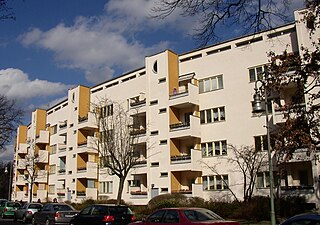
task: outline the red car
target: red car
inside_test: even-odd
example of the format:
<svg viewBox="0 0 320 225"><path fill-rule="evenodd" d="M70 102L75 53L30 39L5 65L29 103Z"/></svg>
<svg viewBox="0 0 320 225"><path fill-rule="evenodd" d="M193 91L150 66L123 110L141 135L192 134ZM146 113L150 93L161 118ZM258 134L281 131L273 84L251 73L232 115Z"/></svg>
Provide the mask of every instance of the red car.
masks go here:
<svg viewBox="0 0 320 225"><path fill-rule="evenodd" d="M222 218L213 212L207 209L201 208L166 208L155 211L151 214L145 219L142 221L131 223L128 225L160 225L164 224L169 225L209 225L240 225L240 223L235 221L227 221Z"/></svg>

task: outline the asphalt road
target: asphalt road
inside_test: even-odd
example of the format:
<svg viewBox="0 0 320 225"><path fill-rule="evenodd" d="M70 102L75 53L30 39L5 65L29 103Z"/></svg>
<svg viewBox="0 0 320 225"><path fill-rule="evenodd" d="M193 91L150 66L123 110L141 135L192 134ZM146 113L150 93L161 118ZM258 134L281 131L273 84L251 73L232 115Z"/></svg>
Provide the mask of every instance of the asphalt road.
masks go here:
<svg viewBox="0 0 320 225"><path fill-rule="evenodd" d="M12 218L1 219L0 217L0 225L23 225L22 221L15 222L14 223Z"/></svg>

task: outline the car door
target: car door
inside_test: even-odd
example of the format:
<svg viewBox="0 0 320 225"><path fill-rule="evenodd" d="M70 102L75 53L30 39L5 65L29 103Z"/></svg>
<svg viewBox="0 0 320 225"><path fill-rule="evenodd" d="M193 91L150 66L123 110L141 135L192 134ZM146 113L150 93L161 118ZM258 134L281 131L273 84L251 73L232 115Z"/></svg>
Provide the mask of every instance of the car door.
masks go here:
<svg viewBox="0 0 320 225"><path fill-rule="evenodd" d="M74 221L73 219L75 225L81 225L94 224L93 221L89 220L91 219L91 216L92 206L88 206L86 207L80 211L78 215L76 217L75 215Z"/></svg>
<svg viewBox="0 0 320 225"><path fill-rule="evenodd" d="M48 214L50 213L51 208L52 208L50 204L48 204L44 206L42 210L41 210L35 214L36 222L37 223L44 224Z"/></svg>

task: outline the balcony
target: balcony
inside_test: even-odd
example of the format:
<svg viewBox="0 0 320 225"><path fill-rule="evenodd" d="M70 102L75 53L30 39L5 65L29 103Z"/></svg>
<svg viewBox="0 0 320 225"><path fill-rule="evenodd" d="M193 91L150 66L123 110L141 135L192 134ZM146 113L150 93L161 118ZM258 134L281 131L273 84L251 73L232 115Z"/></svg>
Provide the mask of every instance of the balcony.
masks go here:
<svg viewBox="0 0 320 225"><path fill-rule="evenodd" d="M26 159L18 159L17 163L18 161L17 165L17 169L26 169L26 163L27 163Z"/></svg>
<svg viewBox="0 0 320 225"><path fill-rule="evenodd" d="M186 122L180 122L172 124L170 124L170 138L175 138L192 137L196 137L200 138L201 134L200 123L200 118L192 115L188 118L190 118L190 121Z"/></svg>
<svg viewBox="0 0 320 225"><path fill-rule="evenodd" d="M18 154L27 154L28 153L27 148L28 150L28 144L24 143L20 143L19 146L18 150Z"/></svg>
<svg viewBox="0 0 320 225"><path fill-rule="evenodd" d="M48 163L48 157L49 155L47 150L39 150L38 154L37 163Z"/></svg>
<svg viewBox="0 0 320 225"><path fill-rule="evenodd" d="M141 107L146 105L146 100L145 98L143 99L132 98L131 100L130 98L130 107L133 108Z"/></svg>
<svg viewBox="0 0 320 225"><path fill-rule="evenodd" d="M95 120L94 114L90 113L89 112L86 116L80 117L79 115L78 120L78 129L90 130L95 129L97 128L96 119Z"/></svg>
<svg viewBox="0 0 320 225"><path fill-rule="evenodd" d="M36 136L36 143L41 143L48 144L49 142L49 131L41 130L40 129L39 135Z"/></svg>
<svg viewBox="0 0 320 225"><path fill-rule="evenodd" d="M66 191L65 188L57 188L57 192L56 190L58 196L65 196Z"/></svg>
<svg viewBox="0 0 320 225"><path fill-rule="evenodd" d="M202 154L200 150L192 149L191 148L191 153L190 155L186 154L177 155L171 156L171 170L178 171L185 171L186 169L187 168L192 171L199 171L201 170L201 166L200 161L202 158Z"/></svg>
<svg viewBox="0 0 320 225"><path fill-rule="evenodd" d="M280 190L281 195L288 196L303 196L312 195L316 192L315 191L313 186L282 186L281 185Z"/></svg>
<svg viewBox="0 0 320 225"><path fill-rule="evenodd" d="M27 181L26 182L25 175L18 175L16 181L16 185L25 185Z"/></svg>
<svg viewBox="0 0 320 225"><path fill-rule="evenodd" d="M138 129L133 129L130 131L130 135L146 135L146 128L142 128Z"/></svg>
<svg viewBox="0 0 320 225"><path fill-rule="evenodd" d="M68 128L67 127L67 120L66 120L62 122L60 122L59 126L60 130Z"/></svg>
<svg viewBox="0 0 320 225"><path fill-rule="evenodd" d="M148 194L146 189L144 190L143 191L141 187L131 187L133 186L129 187L129 191L131 196L131 198L147 198L147 196Z"/></svg>
<svg viewBox="0 0 320 225"><path fill-rule="evenodd" d="M67 148L66 144L62 143L64 144L59 144L59 152L65 152L66 150L66 146Z"/></svg>
<svg viewBox="0 0 320 225"><path fill-rule="evenodd" d="M80 178L96 179L97 177L97 172L98 164L94 162L88 162L87 161L86 166L82 167L80 165L77 169L77 177Z"/></svg>
<svg viewBox="0 0 320 225"><path fill-rule="evenodd" d="M199 91L198 86L194 85L195 84L188 83L187 88L185 88L185 86L180 87L179 90L177 90L170 94L169 98L170 102L169 101L169 106L181 107L181 108L191 104L194 105L199 105Z"/></svg>
<svg viewBox="0 0 320 225"><path fill-rule="evenodd" d="M48 176L48 172L45 170L40 170L38 171L37 172L37 176L36 174L35 182L40 183L46 183L47 181Z"/></svg>
<svg viewBox="0 0 320 225"><path fill-rule="evenodd" d="M47 190L37 190L37 194L36 192L37 196L38 197L36 198L41 199L43 200L47 198Z"/></svg>
<svg viewBox="0 0 320 225"><path fill-rule="evenodd" d="M91 153L98 153L97 148L97 138L92 136L87 136L87 140L86 140L82 142L78 143L77 153L84 153L82 152Z"/></svg>
<svg viewBox="0 0 320 225"><path fill-rule="evenodd" d="M285 116L286 113L288 113L287 109L284 107L279 107L274 104L272 108L272 114L273 124L280 124L285 122L286 121ZM300 108L302 109L306 107L306 105L305 103L301 103L294 107ZM294 113L293 113L289 115L291 116L289 117L294 117Z"/></svg>

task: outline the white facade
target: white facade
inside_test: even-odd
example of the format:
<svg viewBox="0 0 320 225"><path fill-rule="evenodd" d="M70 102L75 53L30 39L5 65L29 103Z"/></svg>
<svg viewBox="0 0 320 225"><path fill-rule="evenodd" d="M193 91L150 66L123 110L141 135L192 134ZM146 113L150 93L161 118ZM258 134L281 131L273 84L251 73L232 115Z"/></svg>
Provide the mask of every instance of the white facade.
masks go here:
<svg viewBox="0 0 320 225"><path fill-rule="evenodd" d="M230 144L237 146L255 146L255 137L266 135L265 117L252 114L252 99L257 72L268 62L267 53L271 51L281 54L284 50L296 53L301 45L309 44L308 32L298 24L289 24L278 29L236 39L180 55L168 50L145 58L145 67L136 70L91 88L80 86L70 89L66 100L49 109L37 125L37 119L33 119L27 130L20 126L17 139L14 199L19 200L26 200L27 193L22 171L19 167L26 154L26 139L34 134L29 129L41 126L39 132L41 143L45 143L48 159L41 168L46 170L48 175L46 182L43 178L39 183L44 182L34 195L34 199L49 200L56 198L60 201L68 200L78 202L86 198L99 199L104 198L115 199L117 195L118 177L108 175L104 169L98 169L98 152L94 149L95 133L97 129L93 116L90 112L90 102L96 102L103 98L108 98L121 103L130 111L139 110L138 116L145 122L137 131L140 136L138 150L141 161L132 169L125 184L122 197L124 201L143 206L154 196L167 193L182 193L188 196L196 196L204 198L222 199L228 201L233 199L231 193L221 182L221 177L203 164L212 166L227 182L234 193L241 199L243 190L243 178L235 164L230 163L231 154L226 146ZM316 179L319 175L319 169L311 157L301 157L288 165L287 176L283 181L281 194L304 194L310 202L314 202L319 188ZM262 176L255 190L256 195L268 195L266 177ZM269 119L275 124L281 122L274 107Z"/></svg>

